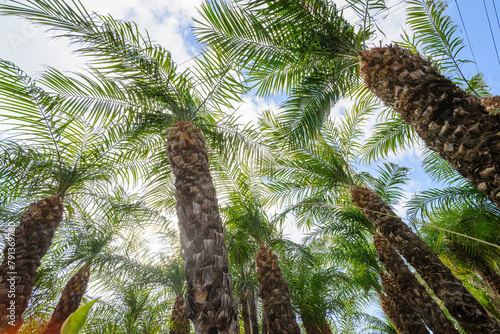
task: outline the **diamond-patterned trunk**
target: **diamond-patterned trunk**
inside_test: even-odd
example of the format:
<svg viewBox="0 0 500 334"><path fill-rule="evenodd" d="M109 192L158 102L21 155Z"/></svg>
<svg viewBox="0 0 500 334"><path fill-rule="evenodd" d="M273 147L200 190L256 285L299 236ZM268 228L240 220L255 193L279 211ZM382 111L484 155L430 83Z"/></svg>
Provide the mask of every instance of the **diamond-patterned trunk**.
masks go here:
<svg viewBox="0 0 500 334"><path fill-rule="evenodd" d="M67 283L64 289L50 321L43 333L44 334L60 334L62 326L68 317L77 310L85 293L90 277L90 265L86 264L77 271Z"/></svg>
<svg viewBox="0 0 500 334"><path fill-rule="evenodd" d="M427 284L443 302L451 314L460 324L467 333L482 333L486 334L493 333L500 333L500 325L496 320L489 316L486 310L451 272L449 268L444 265L437 255L432 252L427 244L408 227L378 195L369 189L358 186L351 186L351 193L353 202L377 228L380 232L413 267Z"/></svg>
<svg viewBox="0 0 500 334"><path fill-rule="evenodd" d="M245 334L259 334L258 322L256 301L253 292L245 292L240 295L241 314L243 321Z"/></svg>
<svg viewBox="0 0 500 334"><path fill-rule="evenodd" d="M284 278L281 270L279 266L277 257L271 249L261 244L256 255L257 273L260 291L260 296L262 300L264 311L267 316L268 326L270 334L300 334L300 330L297 323L295 314L292 308L288 285Z"/></svg>
<svg viewBox="0 0 500 334"><path fill-rule="evenodd" d="M399 334L404 332L404 325L402 324L395 306L391 299L388 295L382 293L378 295L381 301L381 304L383 311L389 319L393 325L396 330L397 333Z"/></svg>
<svg viewBox="0 0 500 334"><path fill-rule="evenodd" d="M437 304L432 298L424 287L410 270L392 245L381 235L377 233L374 236L374 244L380 261L403 295L407 296L414 310L419 313L426 326L435 333L444 334L458 334L458 331Z"/></svg>
<svg viewBox="0 0 500 334"><path fill-rule="evenodd" d="M22 315L26 309L33 290L37 270L41 263L41 259L45 254L50 246L56 229L62 220L64 208L62 196L56 194L31 204L28 210L23 214L17 227L9 226L7 230L8 234L4 251L4 259L0 269L0 333L16 334L22 324Z"/></svg>
<svg viewBox="0 0 500 334"><path fill-rule="evenodd" d="M399 334L428 334L429 332L420 318L420 316L409 302L408 296L403 293L391 277L387 273L380 272L379 274L381 278L383 289L387 297L389 298L396 313L391 315L392 316L391 321L395 317L400 318L393 324L397 329Z"/></svg>
<svg viewBox="0 0 500 334"><path fill-rule="evenodd" d="M239 333L239 326L232 293L232 283L228 273L228 258L225 243L225 232L220 218L217 199L209 168L209 162L204 140L200 130L190 122L180 122L170 127L166 145L167 153L175 178L175 188L176 208L179 225L181 244L181 254L185 262L185 272L187 288L186 299L186 310L188 317L194 323L197 334L228 333Z"/></svg>
<svg viewBox="0 0 500 334"><path fill-rule="evenodd" d="M177 295L173 308L171 312L171 328L169 334L190 334L190 325L184 305L185 301L182 293Z"/></svg>
<svg viewBox="0 0 500 334"><path fill-rule="evenodd" d="M489 114L478 98L469 95L441 74L426 60L408 50L393 46L376 48L360 53L361 73L368 88L386 103L401 115L402 119L413 127L429 148L435 151L463 176L467 178L493 201L500 205L500 114Z"/></svg>

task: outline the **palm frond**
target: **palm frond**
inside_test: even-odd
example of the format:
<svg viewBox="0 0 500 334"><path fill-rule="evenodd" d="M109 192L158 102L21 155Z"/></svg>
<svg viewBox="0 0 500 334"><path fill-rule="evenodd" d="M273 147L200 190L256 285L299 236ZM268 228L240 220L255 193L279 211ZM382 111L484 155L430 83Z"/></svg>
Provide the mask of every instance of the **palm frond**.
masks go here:
<svg viewBox="0 0 500 334"><path fill-rule="evenodd" d="M431 58L437 67L454 77L459 78L461 82L456 82L468 86L468 80L462 72L461 65L470 61L459 58L460 53L465 46L462 39L458 34L458 27L445 12L447 5L445 1L423 0L409 0L407 8L407 23L412 31L411 35L406 33L402 36L403 40L402 46L411 49L421 51L425 55Z"/></svg>

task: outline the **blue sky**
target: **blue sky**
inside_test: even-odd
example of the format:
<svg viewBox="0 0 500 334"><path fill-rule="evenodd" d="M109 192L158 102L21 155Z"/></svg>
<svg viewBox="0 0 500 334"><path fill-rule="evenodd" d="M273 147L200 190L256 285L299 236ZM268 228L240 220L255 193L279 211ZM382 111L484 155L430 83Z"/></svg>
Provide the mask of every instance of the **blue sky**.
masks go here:
<svg viewBox="0 0 500 334"><path fill-rule="evenodd" d="M466 46L462 53L464 58L472 60L475 58L477 62L477 68L482 72L487 83L492 88L491 93L495 95L500 94L500 62L497 57L491 32L492 32L495 39L497 49L500 55L500 1L496 0L447 0L449 6L447 11L456 24L459 26L459 30ZM464 66L464 71L466 76L477 72L475 64L468 64ZM469 38L470 46L467 41L466 31ZM488 21L487 11L491 25L491 30ZM463 24L460 17L460 13L462 14ZM495 6L497 11L495 14Z"/></svg>

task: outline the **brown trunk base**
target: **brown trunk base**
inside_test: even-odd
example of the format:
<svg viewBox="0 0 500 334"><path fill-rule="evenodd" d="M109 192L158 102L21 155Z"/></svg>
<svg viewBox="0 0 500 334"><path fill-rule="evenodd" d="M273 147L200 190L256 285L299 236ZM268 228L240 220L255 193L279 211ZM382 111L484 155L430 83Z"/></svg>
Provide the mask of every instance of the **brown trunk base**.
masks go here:
<svg viewBox="0 0 500 334"><path fill-rule="evenodd" d="M53 195L31 204L29 209L21 216L20 223L16 228L9 226L4 255L4 259L0 269L0 333L16 333L22 323L22 315L26 309L33 290L37 270L41 263L41 259L46 253L50 246L56 229L62 220L64 208L63 203L63 198L58 195Z"/></svg>

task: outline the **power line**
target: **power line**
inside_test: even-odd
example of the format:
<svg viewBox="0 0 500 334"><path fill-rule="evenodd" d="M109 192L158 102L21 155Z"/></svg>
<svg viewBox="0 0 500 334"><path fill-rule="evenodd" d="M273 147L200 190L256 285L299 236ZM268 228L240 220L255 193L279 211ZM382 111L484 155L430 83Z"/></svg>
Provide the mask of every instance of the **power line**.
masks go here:
<svg viewBox="0 0 500 334"><path fill-rule="evenodd" d="M457 0L455 0L455 1L460 18L462 23L467 40L475 65L476 69L476 71L479 73L478 65L477 64L470 40L468 34L463 18L461 12L459 5Z"/></svg>
<svg viewBox="0 0 500 334"><path fill-rule="evenodd" d="M490 31L493 41L493 42L495 49L496 54L499 65L500 65L500 58L499 56L497 47L491 24L485 0L483 0L483 3L485 10L488 22Z"/></svg>
<svg viewBox="0 0 500 334"><path fill-rule="evenodd" d="M492 2L494 9L496 15L497 23L500 29L500 22L498 14L496 7L495 2L496 1L492 0Z"/></svg>

